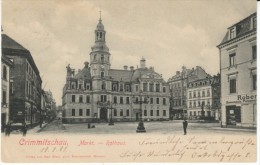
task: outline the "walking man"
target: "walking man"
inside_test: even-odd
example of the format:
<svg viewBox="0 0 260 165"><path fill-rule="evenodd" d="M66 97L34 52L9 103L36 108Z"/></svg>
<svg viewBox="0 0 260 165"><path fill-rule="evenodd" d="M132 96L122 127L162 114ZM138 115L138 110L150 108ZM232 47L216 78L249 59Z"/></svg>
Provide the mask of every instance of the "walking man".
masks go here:
<svg viewBox="0 0 260 165"><path fill-rule="evenodd" d="M183 123L184 135L188 134L187 133L186 131L188 124L188 123L186 119L184 119Z"/></svg>
<svg viewBox="0 0 260 165"><path fill-rule="evenodd" d="M23 125L23 136L26 136L27 130L27 126L25 122Z"/></svg>

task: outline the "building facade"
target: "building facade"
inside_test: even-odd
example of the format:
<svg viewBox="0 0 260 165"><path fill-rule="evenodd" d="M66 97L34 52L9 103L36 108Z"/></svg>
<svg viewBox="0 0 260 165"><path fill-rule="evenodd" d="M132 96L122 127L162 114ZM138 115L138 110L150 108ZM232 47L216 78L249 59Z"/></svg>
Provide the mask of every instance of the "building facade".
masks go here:
<svg viewBox="0 0 260 165"><path fill-rule="evenodd" d="M257 56L256 36L257 32L256 25L256 13L255 13L228 28L228 30L223 40L218 46L220 54L220 62L221 84L221 110L222 126L256 127L257 121L257 102L256 98L257 92L257 66L256 62Z"/></svg>
<svg viewBox="0 0 260 165"><path fill-rule="evenodd" d="M187 84L192 81L193 81L207 77L208 74L200 66L196 66L196 68L188 69L184 66L182 67L182 71L177 71L175 75L169 79L167 83L169 84L171 97L170 100L170 115L171 119L182 119L187 116Z"/></svg>
<svg viewBox="0 0 260 165"><path fill-rule="evenodd" d="M10 102L9 97L10 99L10 92L11 94L13 90L12 86L14 81L10 80L10 71L13 67L13 62L9 59L3 54L2 53L1 60L1 81L1 131L3 131L6 124L8 124L9 120L10 112L9 108L10 106Z"/></svg>
<svg viewBox="0 0 260 165"><path fill-rule="evenodd" d="M140 61L140 68L135 69L131 66L129 70L127 65L122 70L118 69L111 69L110 59L111 55L106 44L106 32L102 23L102 20L100 19L95 31L95 44L91 47L90 58L90 63L86 62L84 67L82 70L78 70L77 72L68 65L66 83L63 89L63 94L62 99L63 105L63 122L66 123L89 122L106 121L110 120L117 121L136 121L142 118L145 120L169 120L169 100L170 96L168 84L163 79L161 75L155 72L153 67L147 68L146 65L146 61L143 57Z"/></svg>
<svg viewBox="0 0 260 165"><path fill-rule="evenodd" d="M32 126L38 124L40 119L41 103L41 89L42 81L40 77L38 69L29 51L8 36L2 33L2 54L9 58L13 62L14 66L10 73L10 77L12 78L13 82L13 90L10 96L10 122L24 122L28 125Z"/></svg>
<svg viewBox="0 0 260 165"><path fill-rule="evenodd" d="M188 97L187 101L188 105L188 118L191 120L207 119L210 120L219 120L219 107L220 97L219 93L220 81L220 76L219 74L216 76L211 77L209 74L206 78L193 81L188 83L187 93Z"/></svg>

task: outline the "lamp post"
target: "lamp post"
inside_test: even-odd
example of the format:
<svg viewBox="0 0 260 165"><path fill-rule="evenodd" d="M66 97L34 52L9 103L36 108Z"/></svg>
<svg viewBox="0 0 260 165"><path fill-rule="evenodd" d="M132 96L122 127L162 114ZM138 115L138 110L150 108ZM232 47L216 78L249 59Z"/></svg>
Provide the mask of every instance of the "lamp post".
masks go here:
<svg viewBox="0 0 260 165"><path fill-rule="evenodd" d="M112 117L112 109L113 111L112 104L113 104L111 100L109 103L110 103L110 120L108 125L110 126L114 125L114 123Z"/></svg>
<svg viewBox="0 0 260 165"><path fill-rule="evenodd" d="M143 102L141 94L142 92L141 90L139 97L140 98L137 102L136 100L136 103L140 104L140 117L138 125L136 132L139 133L146 133L146 132L143 121L142 116L142 104L144 103L148 103L147 99L149 98L147 96L144 100ZM133 98L134 100L134 97Z"/></svg>

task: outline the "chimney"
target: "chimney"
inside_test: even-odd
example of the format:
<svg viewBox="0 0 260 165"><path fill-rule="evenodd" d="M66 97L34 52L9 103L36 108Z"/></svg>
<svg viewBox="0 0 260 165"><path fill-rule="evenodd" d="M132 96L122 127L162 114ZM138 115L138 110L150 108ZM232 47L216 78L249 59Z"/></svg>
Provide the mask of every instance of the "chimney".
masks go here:
<svg viewBox="0 0 260 165"><path fill-rule="evenodd" d="M154 71L154 67L151 66L149 69L152 71Z"/></svg>
<svg viewBox="0 0 260 165"><path fill-rule="evenodd" d="M88 68L89 66L89 62L85 61L87 62L84 62L85 68Z"/></svg>
<svg viewBox="0 0 260 165"><path fill-rule="evenodd" d="M129 68L127 67L129 66L125 65L123 66L124 70L127 70Z"/></svg>
<svg viewBox="0 0 260 165"><path fill-rule="evenodd" d="M146 60L142 57L142 59L140 61L140 66L143 70L146 66L146 63L145 65Z"/></svg>
<svg viewBox="0 0 260 165"><path fill-rule="evenodd" d="M130 70L133 71L134 69L134 67L132 66L130 66Z"/></svg>

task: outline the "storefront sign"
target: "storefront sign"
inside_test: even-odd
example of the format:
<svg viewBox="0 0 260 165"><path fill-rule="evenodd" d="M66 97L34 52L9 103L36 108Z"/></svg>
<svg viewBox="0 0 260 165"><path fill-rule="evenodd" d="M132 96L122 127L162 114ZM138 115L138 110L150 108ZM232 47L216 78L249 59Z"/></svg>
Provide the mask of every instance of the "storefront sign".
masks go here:
<svg viewBox="0 0 260 165"><path fill-rule="evenodd" d="M249 95L245 94L247 95L239 95L237 96L237 100L244 102L248 102L255 101L257 97L257 95Z"/></svg>

